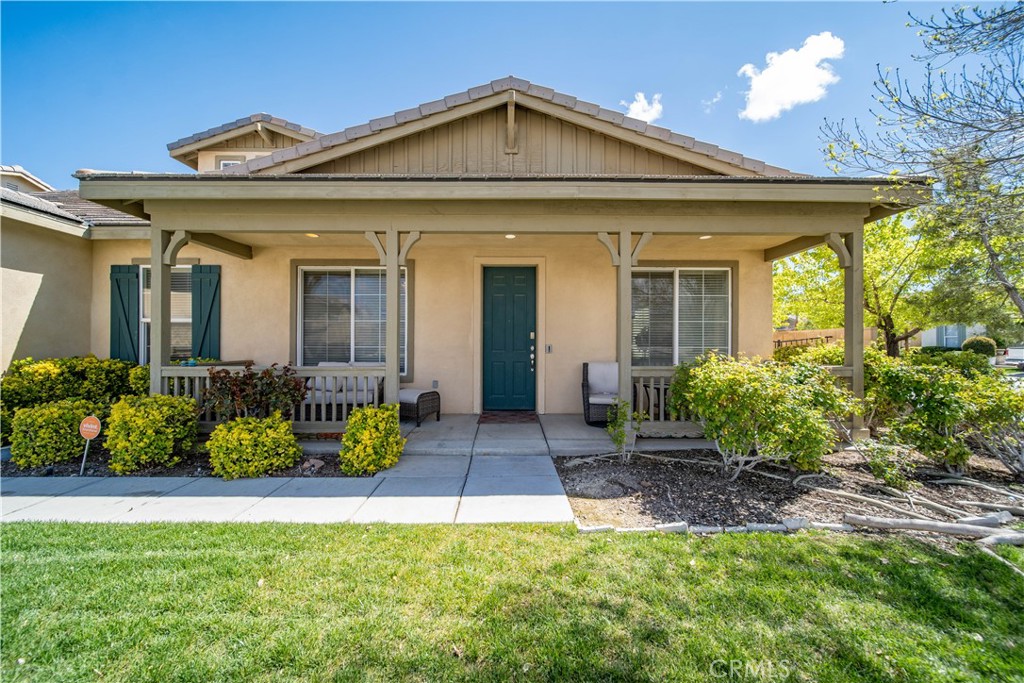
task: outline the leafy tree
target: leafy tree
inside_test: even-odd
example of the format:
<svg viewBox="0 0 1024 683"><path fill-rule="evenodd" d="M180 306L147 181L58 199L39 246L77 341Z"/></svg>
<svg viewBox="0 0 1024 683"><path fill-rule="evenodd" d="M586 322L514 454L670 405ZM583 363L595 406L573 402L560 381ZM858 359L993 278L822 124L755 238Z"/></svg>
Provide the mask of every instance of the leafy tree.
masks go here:
<svg viewBox="0 0 1024 683"><path fill-rule="evenodd" d="M1024 222L1024 195L1007 192L1003 183L993 181L980 166L952 170L946 178L943 201L923 212L916 228L926 240L927 253L932 257L933 287L930 303L935 317L945 322L984 323L989 332L1016 342L1021 340L1022 332L1020 322L1024 314Z"/></svg>
<svg viewBox="0 0 1024 683"><path fill-rule="evenodd" d="M1024 282L1021 209L1024 198L1024 13L1024 0L991 8L964 6L942 11L941 16L928 18L909 17L922 39L925 53L915 58L924 64L923 80L916 87L898 71L879 68L876 84L876 132L870 134L858 123L826 122L821 131L834 169L888 173L895 189L911 188L902 180L908 174L935 175L935 203L928 220L921 221L922 233L945 262L946 272L935 271L935 315L943 322L982 322L1007 328L1024 317Z"/></svg>
<svg viewBox="0 0 1024 683"><path fill-rule="evenodd" d="M969 169L980 159L988 173L999 178L1014 178L1019 187L1024 161L1024 94L1021 71L1024 60L1024 0L1018 2L989 9L963 6L943 11L941 17L921 18L910 15L910 26L916 26L926 52L914 58L925 64L922 83L916 87L898 71L879 67L875 98L877 105L871 112L877 122L877 132L869 133L857 122L848 128L843 121L826 122L823 131L828 153L837 166L886 173L891 172L946 175L958 169ZM964 150L973 150L971 157L964 157Z"/></svg>
<svg viewBox="0 0 1024 683"><path fill-rule="evenodd" d="M932 320L926 306L925 289L929 281L928 266L931 262L924 240L913 232L910 219L901 213L865 227L864 268L866 324L875 326L884 340L887 353L891 356L899 356L899 345L931 324ZM775 312L782 315L796 315L816 327L842 326L844 317L844 277L833 252L825 245L776 262L774 272Z"/></svg>

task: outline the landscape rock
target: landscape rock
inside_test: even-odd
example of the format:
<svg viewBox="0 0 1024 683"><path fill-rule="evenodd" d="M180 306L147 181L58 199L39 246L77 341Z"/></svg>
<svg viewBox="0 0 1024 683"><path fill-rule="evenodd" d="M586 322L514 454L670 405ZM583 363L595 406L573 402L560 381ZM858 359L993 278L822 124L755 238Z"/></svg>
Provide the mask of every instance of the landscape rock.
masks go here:
<svg viewBox="0 0 1024 683"><path fill-rule="evenodd" d="M782 524L789 530L793 531L808 528L808 520L804 517L793 517L791 518L786 518L782 520Z"/></svg>

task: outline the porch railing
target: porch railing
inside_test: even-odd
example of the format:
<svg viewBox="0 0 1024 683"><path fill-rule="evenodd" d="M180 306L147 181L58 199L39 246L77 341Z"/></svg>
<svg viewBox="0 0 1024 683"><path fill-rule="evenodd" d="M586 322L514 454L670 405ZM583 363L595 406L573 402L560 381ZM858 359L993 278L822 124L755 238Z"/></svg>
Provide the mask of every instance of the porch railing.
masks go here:
<svg viewBox="0 0 1024 683"><path fill-rule="evenodd" d="M664 368L632 368L633 386L634 410L643 410L649 415L648 420L640 430L641 436L676 436L697 437L702 436L703 432L695 417L684 407L681 414L674 419L668 408L670 389L674 369L670 367ZM853 373L853 368L842 366L826 366L839 384L849 388Z"/></svg>
<svg viewBox="0 0 1024 683"><path fill-rule="evenodd" d="M640 429L640 436L665 437L699 437L703 435L703 431L685 407L679 415L673 416L670 411L668 405L674 368L633 368L632 373L633 380L634 410L647 412L648 420Z"/></svg>
<svg viewBox="0 0 1024 683"><path fill-rule="evenodd" d="M385 373L384 366L340 367L299 366L294 368L296 377L305 379L307 390L306 400L292 407L290 418L295 432L342 432L352 409L380 405L384 402L383 388ZM201 407L210 385L209 370L222 368L219 366L166 366L161 369L162 382L161 391L168 395L193 397ZM199 415L200 430L209 431L220 420L212 411L206 410ZM237 366L227 366L226 369L237 370ZM257 372L264 368L254 367Z"/></svg>

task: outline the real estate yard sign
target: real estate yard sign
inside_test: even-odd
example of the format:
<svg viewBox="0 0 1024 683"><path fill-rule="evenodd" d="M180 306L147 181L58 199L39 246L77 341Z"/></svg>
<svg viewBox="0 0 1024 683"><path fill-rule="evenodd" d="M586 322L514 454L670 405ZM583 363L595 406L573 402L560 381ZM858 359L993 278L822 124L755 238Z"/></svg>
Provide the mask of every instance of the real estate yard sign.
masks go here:
<svg viewBox="0 0 1024 683"><path fill-rule="evenodd" d="M80 424L79 433L86 441L83 457L80 470L80 476L84 476L84 470L89 447L91 440L98 436L101 430L101 422L96 416L87 416Z"/></svg>

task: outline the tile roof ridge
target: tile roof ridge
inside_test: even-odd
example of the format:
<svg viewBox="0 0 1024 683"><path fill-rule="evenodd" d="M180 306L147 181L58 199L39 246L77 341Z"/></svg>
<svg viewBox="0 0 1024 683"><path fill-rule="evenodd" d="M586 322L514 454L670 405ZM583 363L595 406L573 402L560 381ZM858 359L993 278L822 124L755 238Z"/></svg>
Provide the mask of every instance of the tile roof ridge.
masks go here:
<svg viewBox="0 0 1024 683"><path fill-rule="evenodd" d="M226 174L242 175L271 168L281 163L323 150L343 145L354 140L372 135L380 131L446 111L492 95L513 91L548 101L569 110L584 114L626 130L673 145L759 175L776 176L803 175L679 133L643 121L535 83L510 75L463 91L407 109L304 142L223 170Z"/></svg>

